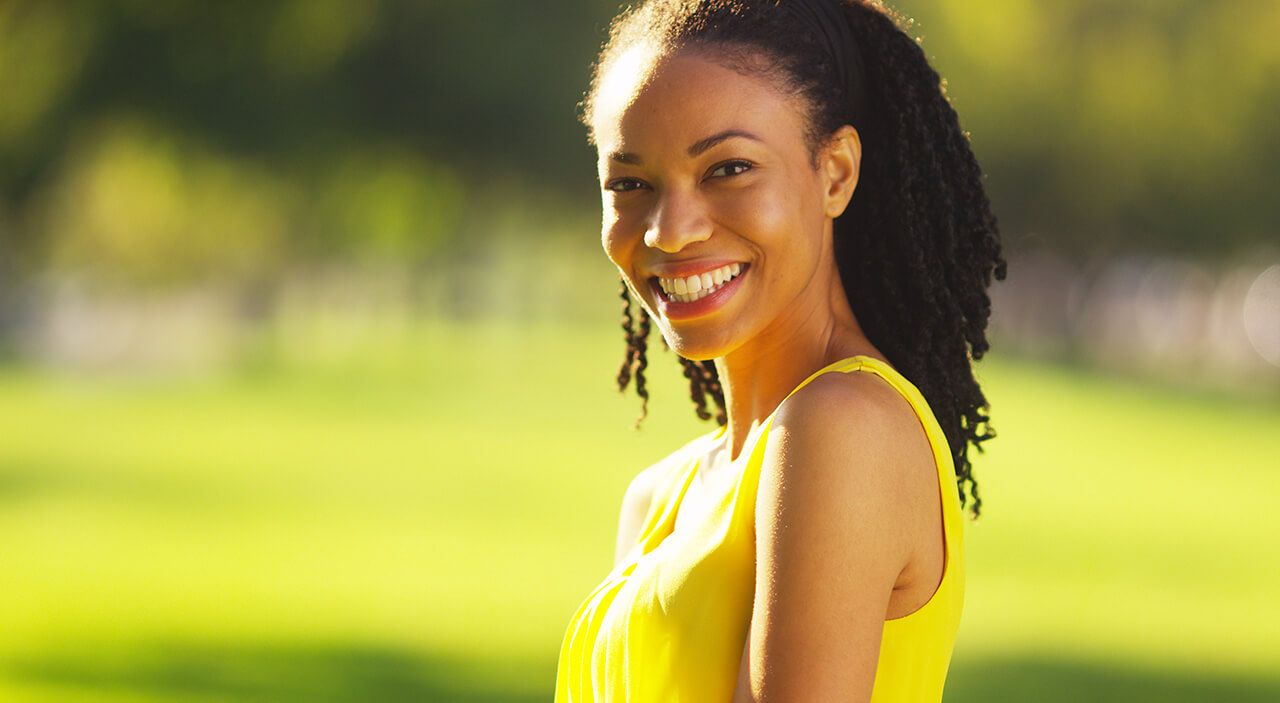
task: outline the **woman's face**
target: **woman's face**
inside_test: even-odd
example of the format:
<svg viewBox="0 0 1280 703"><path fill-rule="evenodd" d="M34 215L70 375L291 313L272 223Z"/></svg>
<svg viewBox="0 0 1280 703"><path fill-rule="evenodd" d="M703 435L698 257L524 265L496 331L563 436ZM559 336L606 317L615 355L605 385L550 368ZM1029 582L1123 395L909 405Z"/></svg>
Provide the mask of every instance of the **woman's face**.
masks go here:
<svg viewBox="0 0 1280 703"><path fill-rule="evenodd" d="M806 118L801 101L783 92L767 75L738 73L690 50L661 58L640 47L623 56L600 82L592 126L599 152L598 166L603 198L602 245L629 287L652 316L673 349L686 358L707 359L727 355L750 341L781 341L814 306L829 302L833 267L829 219L843 210L848 194L833 209L831 167L820 152L817 167L806 139Z"/></svg>

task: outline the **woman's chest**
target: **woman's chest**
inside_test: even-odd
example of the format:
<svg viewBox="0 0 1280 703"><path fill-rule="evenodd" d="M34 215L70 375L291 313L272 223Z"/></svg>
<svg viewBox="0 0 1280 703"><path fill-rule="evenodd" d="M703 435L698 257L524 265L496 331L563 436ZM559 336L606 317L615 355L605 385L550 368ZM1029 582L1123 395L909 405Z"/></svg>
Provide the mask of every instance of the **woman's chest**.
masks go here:
<svg viewBox="0 0 1280 703"><path fill-rule="evenodd" d="M643 555L626 575L592 639L590 652L595 690L609 700L678 701L702 701L729 700L732 694L750 621L754 596L754 549L748 538L730 525L724 524L696 535L715 539L695 539L695 533L670 534L657 548Z"/></svg>
<svg viewBox="0 0 1280 703"><path fill-rule="evenodd" d="M755 536L754 532L755 472L745 463L737 467L704 455L701 466L690 466L677 485L655 506L654 520L641 539L642 550L619 570L593 598L585 622L599 622L599 630L590 636L592 667L595 672L629 672L615 684L626 688L635 700L726 700L731 697L751 616L755 587ZM608 682L599 682L601 691L613 690ZM668 695L678 690L682 696Z"/></svg>
<svg viewBox="0 0 1280 703"><path fill-rule="evenodd" d="M713 448L698 460L684 490L675 499L672 536L678 538L698 532L706 533L708 527L725 519L734 508L734 504L740 496L739 488L744 476L742 463L731 461L724 450Z"/></svg>
<svg viewBox="0 0 1280 703"><path fill-rule="evenodd" d="M734 620L749 614L754 592L755 540L754 519L756 477L747 463L729 461L727 456L713 453L702 456L682 490L671 496L667 509L669 518L655 531L661 539L651 542L652 548L640 558L629 580L632 602L680 622L705 622L706 618ZM715 608L721 608L719 615L712 615Z"/></svg>
<svg viewBox="0 0 1280 703"><path fill-rule="evenodd" d="M624 641L632 661L663 662L658 670L671 672L677 669L695 679L715 671L732 684L751 615L755 586L754 526L740 519L754 511L736 512L731 496L733 489L709 484L700 499L689 493L678 514L686 521L674 529L651 551L640 558L615 602L607 625L615 641Z"/></svg>

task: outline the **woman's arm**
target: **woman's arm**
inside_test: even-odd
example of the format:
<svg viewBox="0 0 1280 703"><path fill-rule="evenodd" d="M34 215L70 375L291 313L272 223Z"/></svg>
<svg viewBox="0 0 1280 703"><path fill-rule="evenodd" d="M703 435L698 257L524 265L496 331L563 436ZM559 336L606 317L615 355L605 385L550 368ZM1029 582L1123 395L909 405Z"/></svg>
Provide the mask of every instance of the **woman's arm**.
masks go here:
<svg viewBox="0 0 1280 703"><path fill-rule="evenodd" d="M942 547L936 466L925 434L910 406L884 381L869 374L828 374L812 382L785 403L772 426L757 499L757 565L754 607L734 701L867 701L871 697L883 626L896 588L924 593L921 605L932 592L912 567L914 561L933 564ZM936 586L941 577L940 559L935 573L922 575Z"/></svg>

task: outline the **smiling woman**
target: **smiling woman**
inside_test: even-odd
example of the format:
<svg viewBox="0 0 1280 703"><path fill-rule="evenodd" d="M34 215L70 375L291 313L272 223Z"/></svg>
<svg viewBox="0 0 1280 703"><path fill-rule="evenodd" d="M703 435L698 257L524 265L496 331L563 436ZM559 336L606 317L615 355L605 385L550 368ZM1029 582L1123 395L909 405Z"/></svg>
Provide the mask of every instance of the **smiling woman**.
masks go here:
<svg viewBox="0 0 1280 703"><path fill-rule="evenodd" d="M857 181L858 145L854 129L844 128L823 151L821 169L805 142L806 118L802 106L769 81L722 66L693 50L654 60L638 73L609 72L602 80L631 87L613 94L628 97L594 105L593 133L601 153L600 175L605 197L604 247L632 290L644 302L674 350L684 358L711 359L725 356L741 343L777 347L778 337L794 335L797 316L780 315L782 307L813 307L838 287L830 236L830 218L843 210ZM704 296L701 277L726 268L737 273L711 295Z"/></svg>
<svg viewBox="0 0 1280 703"><path fill-rule="evenodd" d="M622 277L627 356L618 379L623 388L633 379L642 398L651 320L683 363L699 417L709 418L708 402L716 404L719 428L637 475L623 501L615 568L572 617L561 652L556 701L940 701L963 601L962 505L979 506L966 450L988 438L986 403L970 365L987 350L988 284L1005 273L994 223L968 143L921 50L878 5L848 0L651 0L617 20L598 64L584 115L598 153L603 202L602 245Z"/></svg>

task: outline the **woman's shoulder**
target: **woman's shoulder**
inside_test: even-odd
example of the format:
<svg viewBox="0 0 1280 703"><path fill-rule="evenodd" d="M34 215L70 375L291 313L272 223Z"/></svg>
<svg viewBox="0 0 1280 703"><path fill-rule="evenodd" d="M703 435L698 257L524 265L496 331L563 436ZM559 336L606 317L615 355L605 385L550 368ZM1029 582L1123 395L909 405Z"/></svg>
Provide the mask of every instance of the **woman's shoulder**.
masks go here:
<svg viewBox="0 0 1280 703"><path fill-rule="evenodd" d="M910 400L889 381L879 374L867 371L830 372L818 376L788 397L778 409L774 423L789 426L821 427L850 422L857 426L914 430L920 426L920 420Z"/></svg>
<svg viewBox="0 0 1280 703"><path fill-rule="evenodd" d="M636 542L643 527L655 497L663 488L671 484L684 468L704 451L713 433L697 437L659 461L640 471L631 481L624 495L619 523L616 560L621 560Z"/></svg>
<svg viewBox="0 0 1280 703"><path fill-rule="evenodd" d="M899 389L878 374L867 372L829 372L819 376L790 396L778 409L771 434L782 438L792 451L801 451L810 458L823 458L822 465L829 465L845 474L888 464L926 464L932 477L933 455L925 429L915 407ZM861 462L861 470L854 459L872 460Z"/></svg>
<svg viewBox="0 0 1280 703"><path fill-rule="evenodd" d="M899 390L875 373L825 373L797 391L780 406L770 431L762 473L762 502L756 507L776 519L781 511L859 526L859 530L888 528L896 521L883 518L917 516L937 505L937 474L932 448L918 412ZM870 524L863 522L873 515L881 517Z"/></svg>

